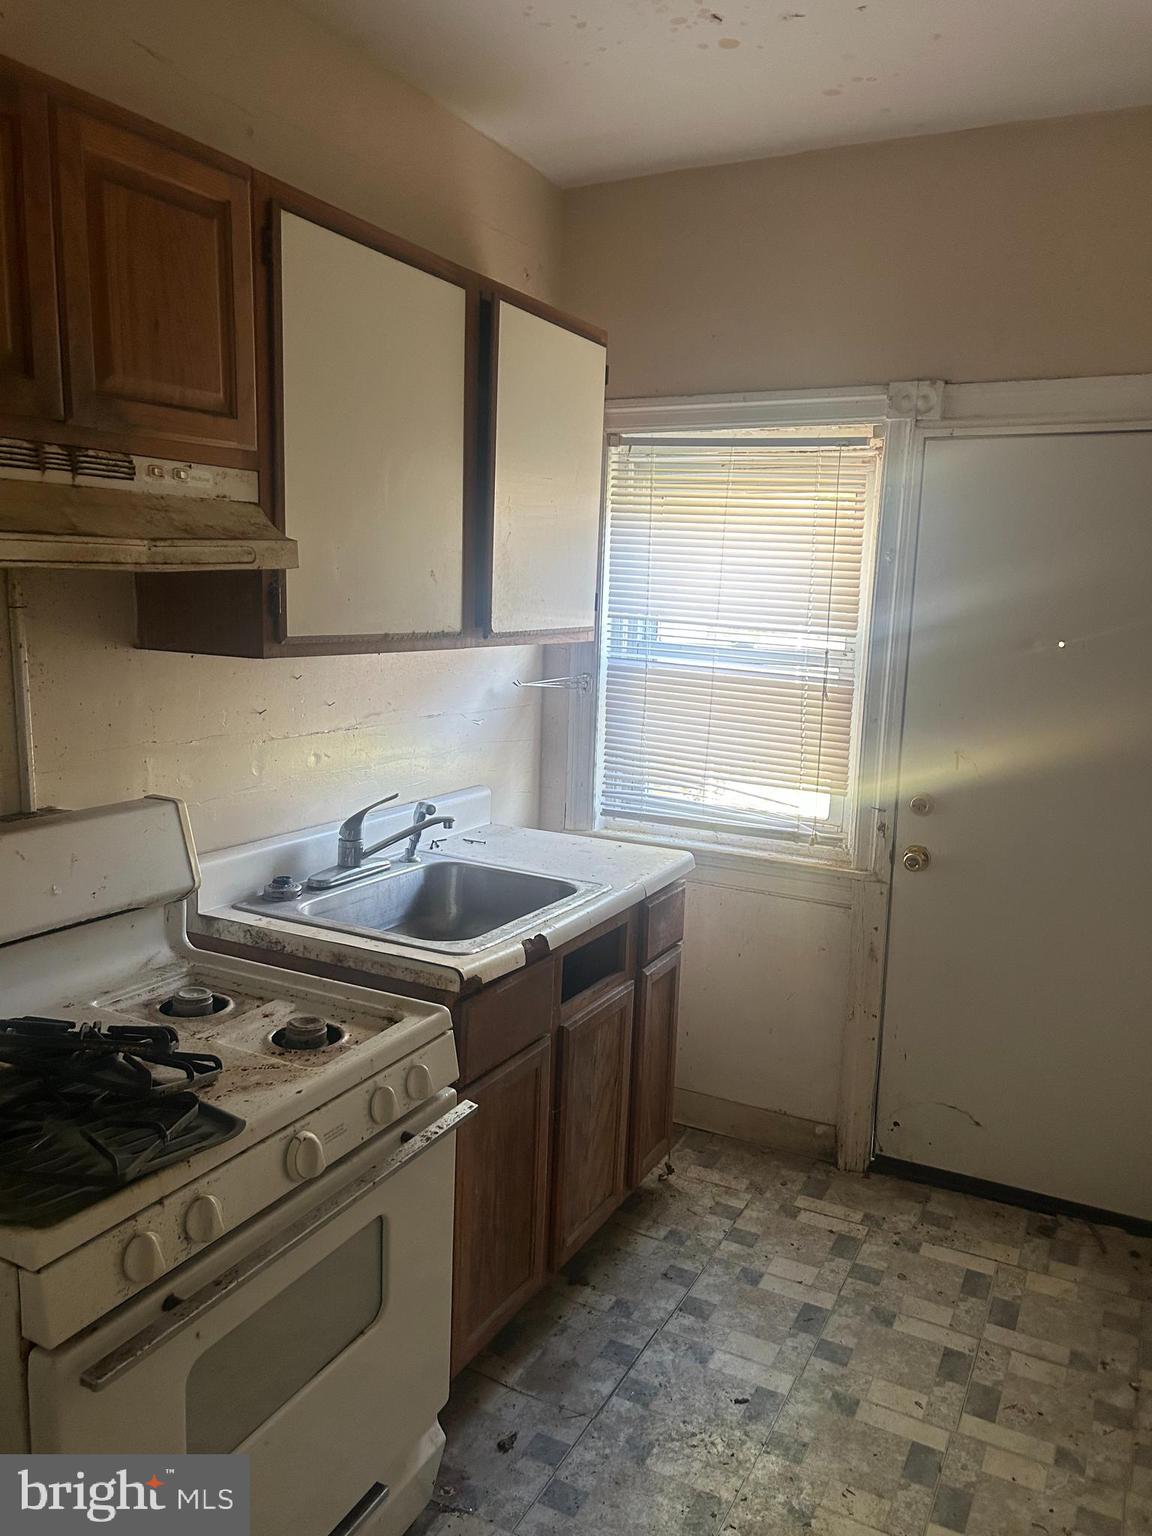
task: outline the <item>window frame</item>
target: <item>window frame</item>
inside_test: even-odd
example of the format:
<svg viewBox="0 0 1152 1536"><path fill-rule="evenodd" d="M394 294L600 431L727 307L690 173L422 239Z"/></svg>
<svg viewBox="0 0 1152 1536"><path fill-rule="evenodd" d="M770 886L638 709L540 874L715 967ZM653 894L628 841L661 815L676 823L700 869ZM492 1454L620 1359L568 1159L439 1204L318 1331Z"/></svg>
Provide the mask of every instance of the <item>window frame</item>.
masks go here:
<svg viewBox="0 0 1152 1536"><path fill-rule="evenodd" d="M617 400L607 401L597 631L595 642L567 647L559 663L572 676L589 675L591 687L566 694L567 743L563 825L568 830L685 848L703 858L783 864L841 875L872 870L883 855L885 828L879 794L890 710L884 685L891 670L890 592L882 551L885 525L899 519L910 425L903 412L893 411L889 386L871 386L859 389ZM673 430L689 435L739 426L781 429L865 423L883 424L885 445L878 473L877 492L870 513L862 572L861 622L855 669L849 800L842 847L814 844L768 830L751 834L608 816L600 811L600 781L605 693L603 657L607 619L604 582L607 554L607 455L610 436Z"/></svg>

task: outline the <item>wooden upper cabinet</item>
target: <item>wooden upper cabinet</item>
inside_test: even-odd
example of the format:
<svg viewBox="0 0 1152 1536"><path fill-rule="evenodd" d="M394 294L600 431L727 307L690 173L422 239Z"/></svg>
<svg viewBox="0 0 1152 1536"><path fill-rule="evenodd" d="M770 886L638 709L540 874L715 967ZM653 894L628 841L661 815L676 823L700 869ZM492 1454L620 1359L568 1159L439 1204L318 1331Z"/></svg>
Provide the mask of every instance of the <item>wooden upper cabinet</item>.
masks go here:
<svg viewBox="0 0 1152 1536"><path fill-rule="evenodd" d="M56 123L59 229L70 385L69 423L126 449L247 466L255 461L256 431L253 265L249 177L72 107L59 106Z"/></svg>
<svg viewBox="0 0 1152 1536"><path fill-rule="evenodd" d="M496 637L540 634L589 635L595 626L598 568L606 356L604 342L500 297L494 301L491 344L491 546L488 633Z"/></svg>
<svg viewBox="0 0 1152 1536"><path fill-rule="evenodd" d="M47 99L44 92L13 78L0 77L0 417L37 418L45 422L59 422L64 416L56 288ZM27 423L19 420L5 424L12 436L27 430Z"/></svg>
<svg viewBox="0 0 1152 1536"><path fill-rule="evenodd" d="M363 227L350 220L307 217L278 203L273 206L273 310L279 391L278 451L282 527L299 542L300 568L288 574L282 621L284 638L337 637L385 644L390 637L459 636L465 627L466 502L474 392L469 376L474 340L475 298L463 284L350 232Z"/></svg>

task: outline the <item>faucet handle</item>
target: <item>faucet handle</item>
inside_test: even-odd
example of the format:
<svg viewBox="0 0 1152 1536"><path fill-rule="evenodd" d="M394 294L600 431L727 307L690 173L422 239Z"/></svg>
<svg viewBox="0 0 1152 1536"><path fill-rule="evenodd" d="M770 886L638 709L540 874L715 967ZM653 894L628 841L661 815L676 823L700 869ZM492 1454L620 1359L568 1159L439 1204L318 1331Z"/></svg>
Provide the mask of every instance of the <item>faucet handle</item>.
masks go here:
<svg viewBox="0 0 1152 1536"><path fill-rule="evenodd" d="M363 821L371 811L398 798L398 792L394 792L363 807L352 814L341 825L338 832L338 837L341 842L361 842Z"/></svg>

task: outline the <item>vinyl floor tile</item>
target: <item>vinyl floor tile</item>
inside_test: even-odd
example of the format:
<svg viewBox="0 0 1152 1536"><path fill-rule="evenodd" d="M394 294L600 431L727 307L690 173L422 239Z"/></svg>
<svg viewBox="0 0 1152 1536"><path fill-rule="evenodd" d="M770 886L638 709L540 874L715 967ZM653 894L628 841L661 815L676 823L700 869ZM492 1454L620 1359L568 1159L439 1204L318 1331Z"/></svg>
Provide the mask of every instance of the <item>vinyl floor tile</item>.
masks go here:
<svg viewBox="0 0 1152 1536"><path fill-rule="evenodd" d="M859 1178L820 1163L686 1130L672 1148L673 1175L652 1174L606 1226L458 1379L443 1418L448 1443L435 1499L413 1529L417 1536L947 1536L1152 1536L1152 1241L1110 1228L877 1175Z"/></svg>

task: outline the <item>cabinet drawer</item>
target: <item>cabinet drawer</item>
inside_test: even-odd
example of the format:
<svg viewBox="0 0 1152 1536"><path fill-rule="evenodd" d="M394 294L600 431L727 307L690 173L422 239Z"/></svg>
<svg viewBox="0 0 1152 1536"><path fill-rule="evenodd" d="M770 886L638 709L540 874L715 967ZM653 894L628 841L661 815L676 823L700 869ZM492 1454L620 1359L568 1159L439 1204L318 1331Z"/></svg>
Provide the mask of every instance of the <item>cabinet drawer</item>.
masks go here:
<svg viewBox="0 0 1152 1536"><path fill-rule="evenodd" d="M555 1005L555 961L549 958L514 973L460 1004L455 1015L455 1031L461 1083L468 1083L486 1073L540 1038L553 1032Z"/></svg>
<svg viewBox="0 0 1152 1536"><path fill-rule="evenodd" d="M645 966L681 941L684 933L686 887L682 881L658 893L644 904L640 963Z"/></svg>
<svg viewBox="0 0 1152 1536"><path fill-rule="evenodd" d="M585 1010L596 997L633 978L635 963L634 908L607 921L559 951L560 975L560 1012L563 1019Z"/></svg>

